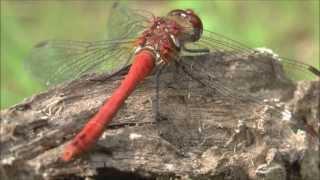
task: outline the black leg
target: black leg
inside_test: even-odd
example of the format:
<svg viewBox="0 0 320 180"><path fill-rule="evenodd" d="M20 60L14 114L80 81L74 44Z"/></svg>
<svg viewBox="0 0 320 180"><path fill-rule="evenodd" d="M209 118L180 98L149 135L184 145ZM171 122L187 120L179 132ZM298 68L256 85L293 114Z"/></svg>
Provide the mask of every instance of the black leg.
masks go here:
<svg viewBox="0 0 320 180"><path fill-rule="evenodd" d="M192 53L208 53L211 51L207 48L199 49L188 49L187 47L183 46L182 45L182 49L187 52Z"/></svg>
<svg viewBox="0 0 320 180"><path fill-rule="evenodd" d="M111 74L104 74L98 77L94 77L88 80L92 81L103 82L104 82L109 79L116 76L121 75L127 74L131 66L132 65L128 65Z"/></svg>
<svg viewBox="0 0 320 180"><path fill-rule="evenodd" d="M162 72L163 68L164 70L164 65L160 66L156 73L155 77L156 79L155 78L156 88L156 96L154 109L155 117L156 121L162 120L163 119L160 114L160 104L159 97L160 99L159 95L160 83L160 76Z"/></svg>

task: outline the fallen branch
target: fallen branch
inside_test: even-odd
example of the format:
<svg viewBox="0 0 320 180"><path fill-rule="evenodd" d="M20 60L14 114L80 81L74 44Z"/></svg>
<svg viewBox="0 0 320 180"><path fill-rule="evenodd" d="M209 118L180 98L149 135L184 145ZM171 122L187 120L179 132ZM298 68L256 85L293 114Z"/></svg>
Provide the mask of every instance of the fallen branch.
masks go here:
<svg viewBox="0 0 320 180"><path fill-rule="evenodd" d="M319 116L319 81L300 82L296 84L286 79L276 59L269 54L259 53L251 55L222 53L182 58L186 73L180 68L172 65L161 75L160 102L161 121L155 121L153 110L155 93L155 85L153 75L146 79L126 102L100 139L96 147L81 157L69 163L61 162L60 157L64 146L83 126L109 96L118 85L124 74L116 76L103 82L91 80L97 75L88 75L74 81L54 87L45 92L35 95L12 107L1 112L1 164L0 169L1 179L67 179L85 177L134 178L186 178L195 179L204 178L257 179L261 178L274 179L289 179L293 178L316 179L319 175L318 139L313 138L302 130L292 131L305 126L298 123L301 118L306 125L317 127ZM282 121L281 113L286 105L296 118L290 123ZM279 105L278 110L274 112L263 100ZM203 73L203 69L210 70L210 74ZM216 86L218 81L222 86Z"/></svg>

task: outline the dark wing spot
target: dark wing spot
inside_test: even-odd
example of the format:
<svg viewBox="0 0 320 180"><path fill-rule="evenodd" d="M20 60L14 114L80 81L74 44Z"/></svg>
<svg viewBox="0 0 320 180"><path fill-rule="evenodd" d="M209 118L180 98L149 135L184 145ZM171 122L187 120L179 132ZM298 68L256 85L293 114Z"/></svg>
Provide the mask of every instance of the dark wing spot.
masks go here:
<svg viewBox="0 0 320 180"><path fill-rule="evenodd" d="M310 66L308 67L309 71L310 71L317 76L320 77L320 71L314 67L312 66Z"/></svg>
<svg viewBox="0 0 320 180"><path fill-rule="evenodd" d="M48 41L43 41L39 43L34 46L36 48L40 48L45 46L48 45Z"/></svg>
<svg viewBox="0 0 320 180"><path fill-rule="evenodd" d="M117 8L119 5L119 3L118 2L114 2L112 6L113 9Z"/></svg>

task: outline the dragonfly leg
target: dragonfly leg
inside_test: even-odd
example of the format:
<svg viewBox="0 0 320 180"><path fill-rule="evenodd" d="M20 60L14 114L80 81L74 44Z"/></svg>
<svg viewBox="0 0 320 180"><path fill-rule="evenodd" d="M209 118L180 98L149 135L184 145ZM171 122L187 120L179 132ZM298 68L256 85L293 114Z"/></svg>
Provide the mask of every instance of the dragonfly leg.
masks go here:
<svg viewBox="0 0 320 180"><path fill-rule="evenodd" d="M109 73L104 74L100 76L91 78L92 79L88 79L91 81L104 82L107 80L116 76L124 75L127 74L129 69L130 69L131 65L128 65L111 74Z"/></svg>
<svg viewBox="0 0 320 180"><path fill-rule="evenodd" d="M185 46L182 46L182 49L187 52L192 53L208 53L211 51L207 48L199 49L190 49Z"/></svg>
<svg viewBox="0 0 320 180"><path fill-rule="evenodd" d="M209 87L205 84L206 83L202 81L195 76L193 74L191 71L189 71L181 61L175 61L176 65L176 67L177 67L182 70L182 72L192 79L193 80L194 80L200 84L204 87ZM217 93L215 88L211 88L210 86L210 88L213 94L216 94ZM224 94L220 92L220 93L224 95Z"/></svg>
<svg viewBox="0 0 320 180"><path fill-rule="evenodd" d="M160 97L159 93L160 87L160 76L162 72L162 71L164 68L164 66L160 66L156 71L155 78L156 92L155 101L155 105L153 109L155 116L155 120L158 121L165 120L166 118L161 116L160 111L160 100L159 102Z"/></svg>

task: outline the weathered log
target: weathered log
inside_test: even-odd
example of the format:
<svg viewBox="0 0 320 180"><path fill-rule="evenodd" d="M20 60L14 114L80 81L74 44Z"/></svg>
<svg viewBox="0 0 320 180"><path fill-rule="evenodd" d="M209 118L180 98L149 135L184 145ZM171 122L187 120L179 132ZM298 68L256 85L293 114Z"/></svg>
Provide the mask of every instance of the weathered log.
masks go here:
<svg viewBox="0 0 320 180"><path fill-rule="evenodd" d="M171 64L161 75L160 92L160 120L156 121L153 113L155 104L155 84L153 75L147 78L126 101L95 147L84 155L69 163L62 162L60 158L63 148L111 94L123 77L124 73L110 78L103 82L94 80L98 77L92 73L77 80L53 87L47 91L35 95L12 107L1 112L1 164L0 169L1 179L80 179L84 177L96 178L101 177L132 179L168 179L172 178L183 179L315 179L319 176L319 158L318 139L305 132L306 127L319 127L319 80L294 83L286 78L276 57L268 53L254 53L250 55L240 53L219 52L206 55L183 57L178 65ZM291 120L284 120L290 110Z"/></svg>

